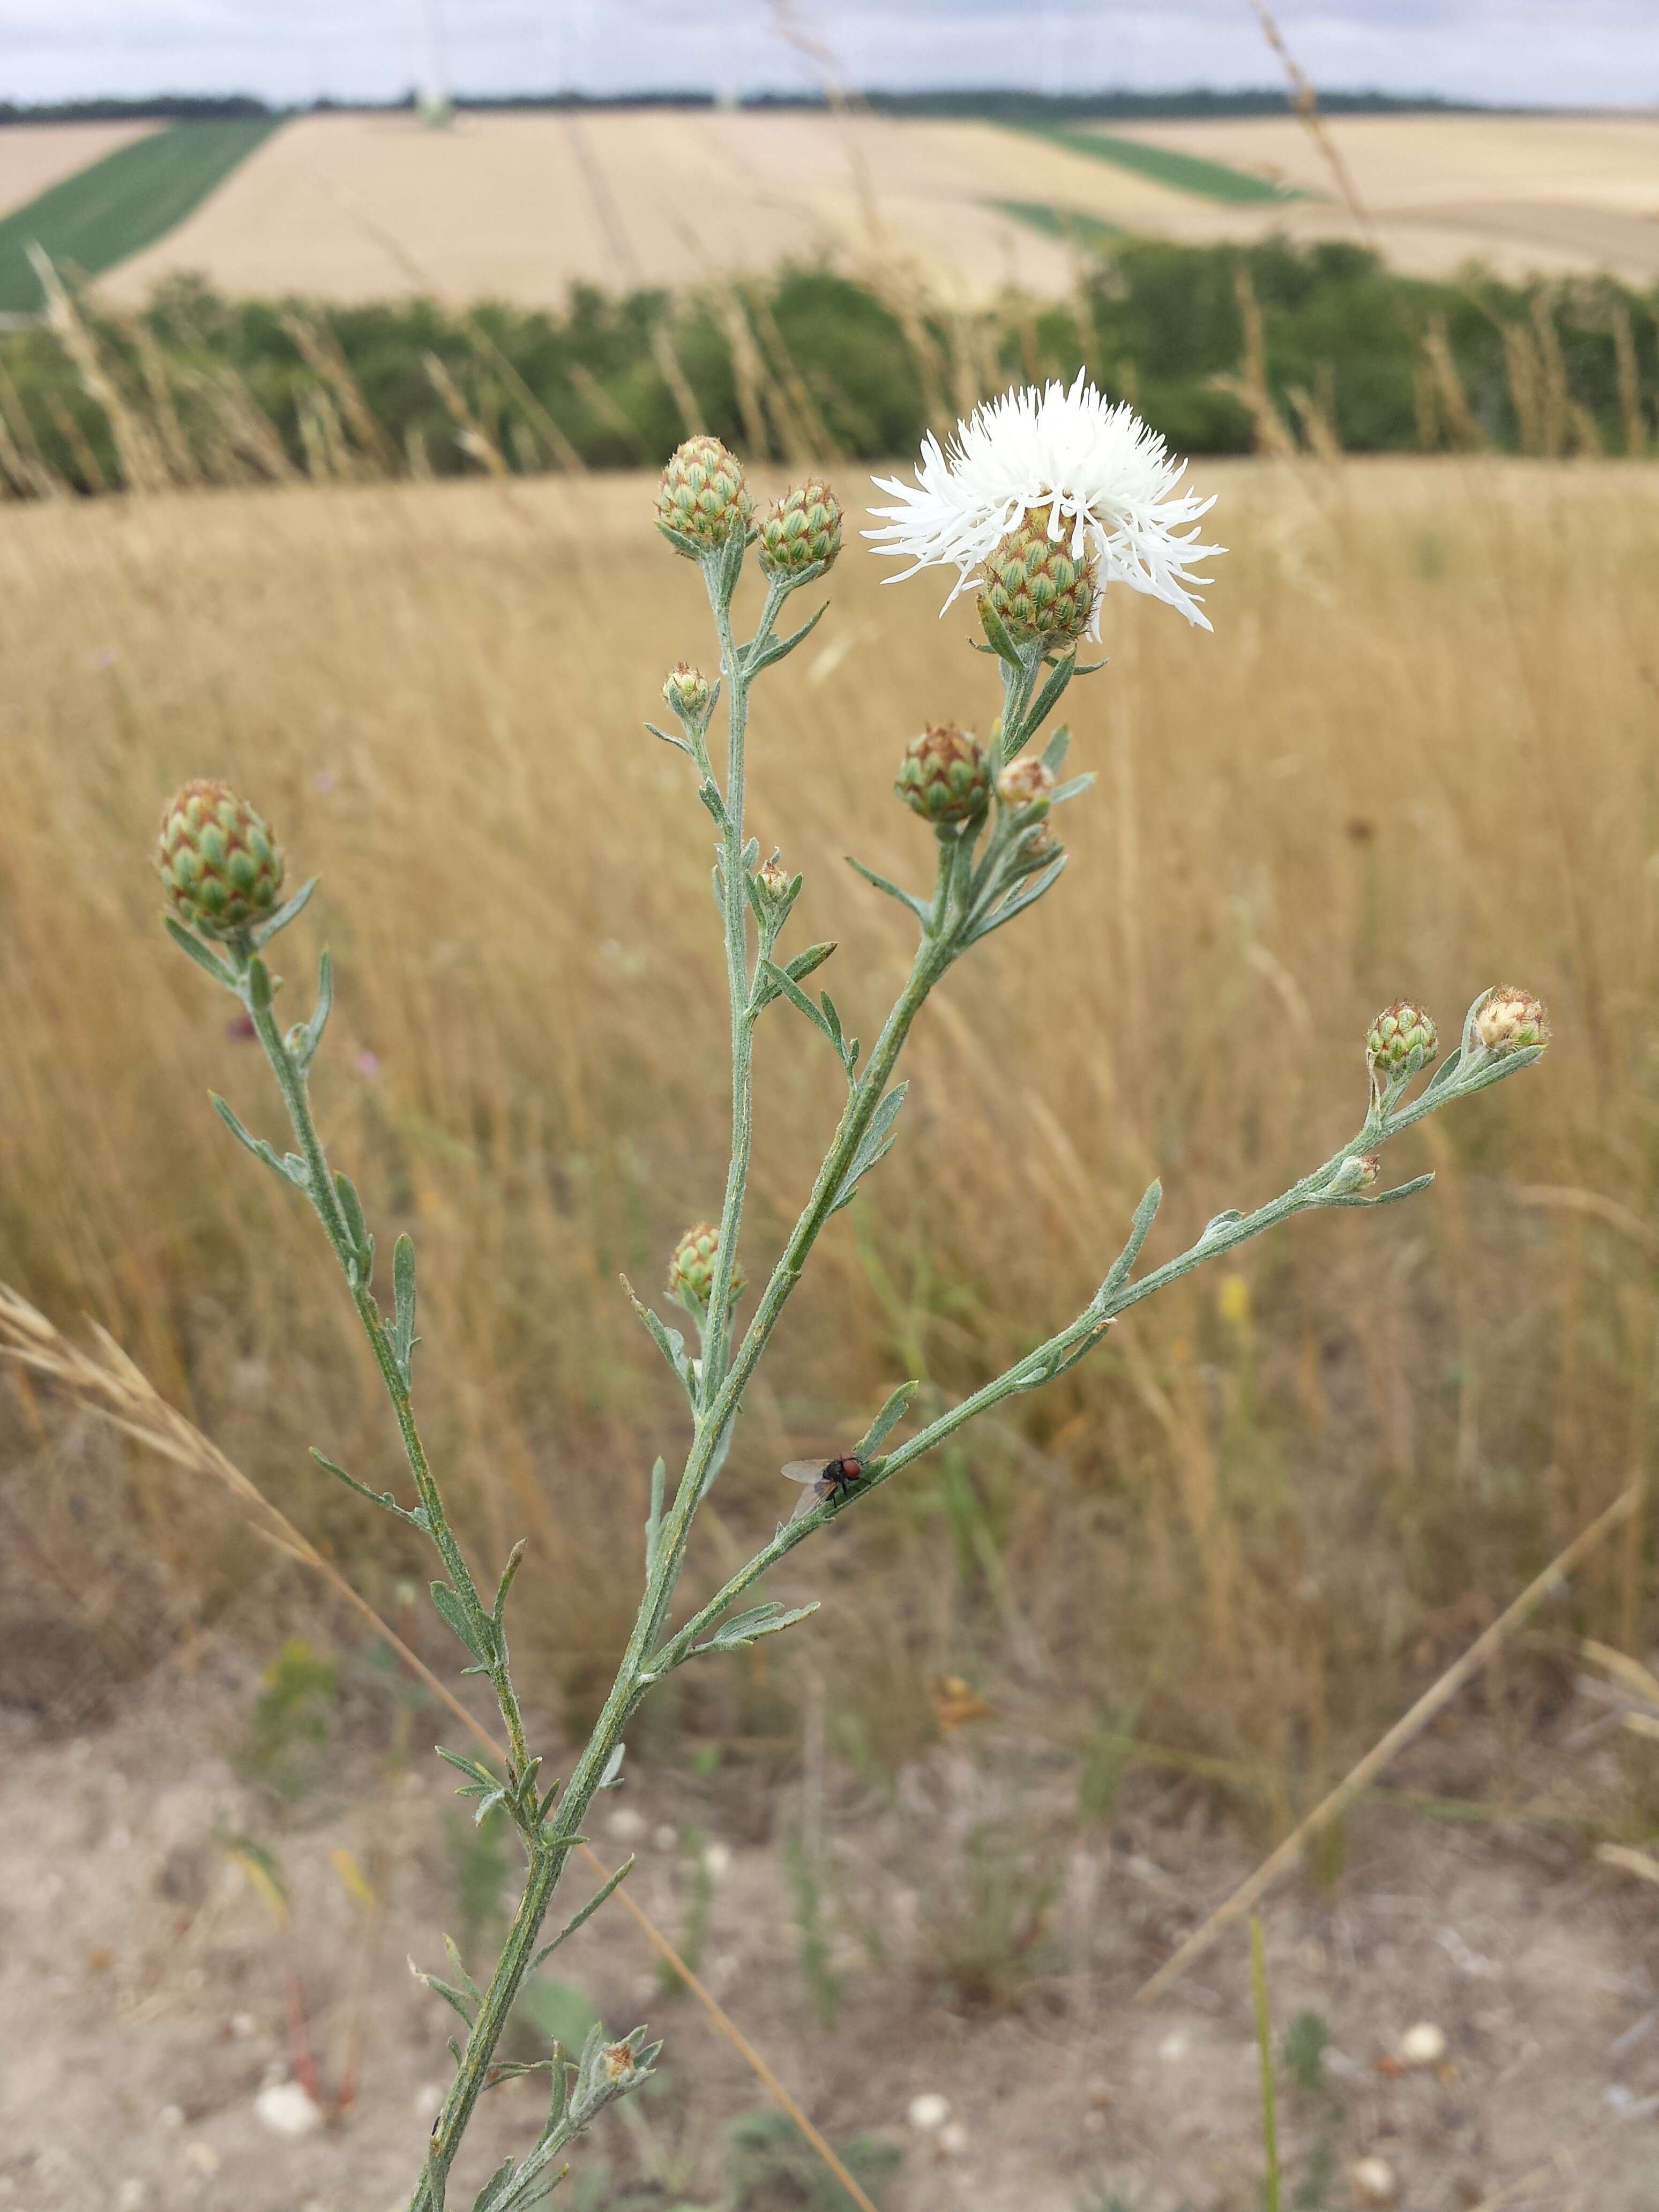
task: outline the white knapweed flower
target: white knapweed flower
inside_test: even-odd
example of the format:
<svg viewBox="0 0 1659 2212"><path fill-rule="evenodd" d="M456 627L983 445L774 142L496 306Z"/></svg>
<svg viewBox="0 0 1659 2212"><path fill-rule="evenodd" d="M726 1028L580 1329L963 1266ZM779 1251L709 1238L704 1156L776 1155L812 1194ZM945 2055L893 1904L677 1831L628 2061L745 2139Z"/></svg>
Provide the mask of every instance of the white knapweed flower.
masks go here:
<svg viewBox="0 0 1659 2212"><path fill-rule="evenodd" d="M912 562L896 581L931 566L954 567L958 577L945 606L978 580L979 566L1028 511L1048 509L1051 539L1069 536L1073 559L1093 550L1102 587L1119 580L1164 601L1206 629L1212 627L1191 587L1211 580L1192 574L1194 565L1227 549L1198 543L1198 520L1214 502L1176 489L1187 466L1126 403L1111 404L1080 372L1072 386L1026 386L981 404L958 428L947 453L930 432L912 485L893 477L873 480L897 502L870 510L884 525L866 533L880 554ZM1089 633L1098 637L1098 596Z"/></svg>

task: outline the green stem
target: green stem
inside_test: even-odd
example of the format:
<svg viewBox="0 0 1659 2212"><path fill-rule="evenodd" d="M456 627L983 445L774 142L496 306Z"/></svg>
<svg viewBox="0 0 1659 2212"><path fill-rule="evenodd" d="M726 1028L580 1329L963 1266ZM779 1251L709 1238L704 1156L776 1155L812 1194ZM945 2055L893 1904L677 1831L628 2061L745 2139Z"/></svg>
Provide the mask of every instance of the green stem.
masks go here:
<svg viewBox="0 0 1659 2212"><path fill-rule="evenodd" d="M1249 1923L1250 1953L1255 2015L1259 2054L1265 2164L1265 2212L1280 2212L1281 2183L1277 2135L1276 2108L1268 1996L1262 1926L1259 1914L1252 1914Z"/></svg>
<svg viewBox="0 0 1659 2212"><path fill-rule="evenodd" d="M422 2172L409 2212L443 2212L448 2175L478 2100L486 2087L495 2053L534 1955L538 1940L570 1844L550 1840L538 1846L501 1954L475 2018L449 2094L433 2127Z"/></svg>
<svg viewBox="0 0 1659 2212"><path fill-rule="evenodd" d="M735 644L731 617L731 593L714 564L704 570L720 645L722 677L727 702L728 738L721 852L721 899L731 1030L732 1087L731 1147L703 1344L701 1389L705 1404L716 1392L722 1379L730 1332L732 1297L752 1144L752 993L748 942L749 902L744 861L745 750L750 677L746 657ZM769 592L758 638L768 636L781 595Z"/></svg>
<svg viewBox="0 0 1659 2212"><path fill-rule="evenodd" d="M385 1322L368 1282L360 1280L345 1217L311 1109L307 1077L286 1047L267 1000L249 989L244 979L242 994L283 1099L296 1143L307 1164L312 1201L349 1281L355 1307L393 1407L403 1446L416 1485L426 1529L484 1649L501 1646L501 1656L487 1669L508 1735L514 1783L524 1777L530 1762L521 1711L509 1678L500 1632L483 1606L467 1562L447 1516L442 1495L430 1467L414 1415L410 1395L387 1335Z"/></svg>

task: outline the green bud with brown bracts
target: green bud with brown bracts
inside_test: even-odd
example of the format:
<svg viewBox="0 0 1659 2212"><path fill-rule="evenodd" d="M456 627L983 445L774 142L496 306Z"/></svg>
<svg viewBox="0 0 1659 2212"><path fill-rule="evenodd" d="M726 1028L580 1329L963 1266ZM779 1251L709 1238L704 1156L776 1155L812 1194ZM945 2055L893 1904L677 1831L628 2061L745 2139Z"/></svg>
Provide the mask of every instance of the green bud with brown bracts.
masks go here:
<svg viewBox="0 0 1659 2212"><path fill-rule="evenodd" d="M714 1285L719 1242L718 1227L705 1222L687 1230L671 1257L667 1279L667 1294L702 1319L706 1315ZM734 1304L745 1285L740 1265L733 1272L729 1292Z"/></svg>
<svg viewBox="0 0 1659 2212"><path fill-rule="evenodd" d="M787 903L793 878L775 853L755 872L754 881L762 899L768 908L775 910Z"/></svg>
<svg viewBox="0 0 1659 2212"><path fill-rule="evenodd" d="M1414 1073L1434 1060L1439 1049L1434 1023L1425 1011L1409 1000L1399 1000L1376 1015L1366 1037L1366 1057L1375 1079L1382 1085L1402 1075Z"/></svg>
<svg viewBox="0 0 1659 2212"><path fill-rule="evenodd" d="M1057 779L1039 756L1025 753L1001 769L997 779L997 792L1004 805L1012 811L1037 806L1042 811L1032 817L1039 822L1048 811Z"/></svg>
<svg viewBox="0 0 1659 2212"><path fill-rule="evenodd" d="M1493 1054L1503 1054L1529 1047L1543 1047L1550 1036L1543 1003L1521 987L1505 985L1495 988L1483 1000L1474 1016L1474 1032L1480 1045Z"/></svg>
<svg viewBox="0 0 1659 2212"><path fill-rule="evenodd" d="M1038 641L1060 649L1074 644L1089 629L1099 593L1098 558L1091 547L1073 555L1069 530L1051 536L1048 515L1040 509L1030 509L987 557L980 605L991 611L1017 645Z"/></svg>
<svg viewBox="0 0 1659 2212"><path fill-rule="evenodd" d="M686 726L701 730L706 724L714 700L714 685L702 671L682 661L672 670L663 686L663 696L669 706Z"/></svg>
<svg viewBox="0 0 1659 2212"><path fill-rule="evenodd" d="M835 492L821 480L811 478L785 494L773 507L760 526L757 558L763 574L785 580L815 567L826 568L835 562L842 548L842 513Z"/></svg>
<svg viewBox="0 0 1659 2212"><path fill-rule="evenodd" d="M993 788L993 762L988 750L975 735L952 726L930 726L910 742L903 757L894 788L917 814L937 824L965 823L985 812Z"/></svg>
<svg viewBox="0 0 1659 2212"><path fill-rule="evenodd" d="M673 540L690 541L676 548L690 553L715 550L749 528L753 507L739 461L716 437L700 434L681 444L663 471L657 501L657 525Z"/></svg>
<svg viewBox="0 0 1659 2212"><path fill-rule="evenodd" d="M167 803L161 821L156 861L172 910L180 921L209 935L225 936L254 927L276 911L283 879L284 857L260 815L221 781L194 778L184 784Z"/></svg>

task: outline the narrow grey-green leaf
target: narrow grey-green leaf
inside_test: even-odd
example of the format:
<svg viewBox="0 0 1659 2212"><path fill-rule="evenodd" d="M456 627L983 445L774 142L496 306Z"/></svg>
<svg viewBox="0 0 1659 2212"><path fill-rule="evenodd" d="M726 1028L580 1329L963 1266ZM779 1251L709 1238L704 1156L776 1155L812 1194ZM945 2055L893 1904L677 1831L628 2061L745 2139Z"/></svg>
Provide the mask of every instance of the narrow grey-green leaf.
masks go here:
<svg viewBox="0 0 1659 2212"><path fill-rule="evenodd" d="M635 1856L631 1854L564 1926L554 1938L536 1954L526 1972L532 1972L568 1937L582 1926L611 1897L632 1869L635 1863Z"/></svg>
<svg viewBox="0 0 1659 2212"><path fill-rule="evenodd" d="M226 1101L217 1094L210 1091L209 1095L213 1109L240 1143L255 1157L271 1168L280 1176L284 1175L283 1164L268 1141L253 1137L246 1129Z"/></svg>
<svg viewBox="0 0 1659 2212"><path fill-rule="evenodd" d="M235 979L228 965L201 939L171 915L162 915L163 925L176 945L199 966L226 988L235 989Z"/></svg>
<svg viewBox="0 0 1659 2212"><path fill-rule="evenodd" d="M393 1268L395 1316L393 1332L393 1351L406 1387L410 1384L412 1352L418 1340L414 1333L416 1297L415 1251L411 1238L406 1231L399 1236L394 1247Z"/></svg>
<svg viewBox="0 0 1659 2212"><path fill-rule="evenodd" d="M925 924L930 920L930 908L927 902L901 888L873 871L853 856L845 856L849 866L874 887L907 907Z"/></svg>
<svg viewBox="0 0 1659 2212"><path fill-rule="evenodd" d="M1067 857L1063 852L1034 880L1012 895L975 928L975 938L981 938L1004 926L1034 904L1053 887L1066 866Z"/></svg>
<svg viewBox="0 0 1659 2212"><path fill-rule="evenodd" d="M1097 1303L1104 1303L1127 1279L1151 1230L1162 1200L1162 1182L1155 1178L1148 1186L1135 1210L1128 1238L1102 1285Z"/></svg>
<svg viewBox="0 0 1659 2212"><path fill-rule="evenodd" d="M876 1108L855 1151L843 1182L830 1210L833 1213L848 1203L862 1177L873 1167L893 1141L893 1126L909 1088L906 1082L889 1091Z"/></svg>
<svg viewBox="0 0 1659 2212"><path fill-rule="evenodd" d="M466 1649L481 1662L487 1663L491 1655L481 1647L474 1624L465 1605L455 1592L441 1582L434 1581L429 1586L434 1605L446 1623Z"/></svg>
<svg viewBox="0 0 1659 2212"><path fill-rule="evenodd" d="M905 1413L919 1386L919 1381L912 1380L901 1384L893 1391L854 1448L854 1456L862 1462L876 1454L887 1436Z"/></svg>
<svg viewBox="0 0 1659 2212"><path fill-rule="evenodd" d="M802 981L826 962L837 948L835 941L814 945L784 964L784 971L798 982Z"/></svg>
<svg viewBox="0 0 1659 2212"><path fill-rule="evenodd" d="M787 1608L775 1601L763 1604L732 1617L719 1626L706 1641L691 1646L693 1653L734 1651L748 1648L759 1639L781 1632L818 1610L819 1601L816 1601L800 1607Z"/></svg>
<svg viewBox="0 0 1659 2212"><path fill-rule="evenodd" d="M295 919L308 902L319 878L313 877L307 881L279 908L253 932L255 944L263 945Z"/></svg>
<svg viewBox="0 0 1659 2212"><path fill-rule="evenodd" d="M786 998L818 1029L827 1036L832 1035L823 1014L787 971L770 960L763 960L759 964L761 972L777 994Z"/></svg>
<svg viewBox="0 0 1659 2212"><path fill-rule="evenodd" d="M399 1504L392 1492L374 1491L326 1456L313 1445L307 1449L319 1464L350 1490L367 1499L406 1520L413 1519L413 1516Z"/></svg>

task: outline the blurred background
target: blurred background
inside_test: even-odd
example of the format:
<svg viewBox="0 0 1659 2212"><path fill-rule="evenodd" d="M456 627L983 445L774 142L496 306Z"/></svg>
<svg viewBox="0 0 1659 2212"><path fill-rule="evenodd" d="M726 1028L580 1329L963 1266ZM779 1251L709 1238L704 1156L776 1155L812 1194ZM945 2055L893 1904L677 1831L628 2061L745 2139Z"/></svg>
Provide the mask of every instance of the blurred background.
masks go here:
<svg viewBox="0 0 1659 2212"><path fill-rule="evenodd" d="M632 1620L649 1467L680 1447L678 1396L617 1279L651 1296L681 1229L717 1210L725 1162L725 1006L704 824L676 759L642 732L672 662L715 653L700 585L651 526L656 471L682 437L714 430L745 457L758 498L811 468L850 513L829 617L760 689L752 816L805 879L799 942L834 939L836 998L872 1035L910 946L842 856L908 881L927 840L890 779L927 720L986 726L994 682L930 579L890 591L856 539L871 471L1012 383L1085 370L1193 459L1229 548L1207 601L1213 635L1110 596L1108 667L1072 692L1073 763L1096 777L1062 885L930 1004L901 1145L821 1246L698 1539L690 1583L712 1589L783 1510L777 1468L847 1448L900 1380L931 1410L981 1382L1078 1310L1154 1173L1167 1198L1149 1254L1167 1257L1218 1211L1273 1195L1352 1133L1375 1009L1402 993L1455 1036L1485 986L1515 981L1547 1001L1555 1033L1540 1069L1423 1127L1390 1155L1433 1192L1372 1222L1316 1217L1194 1276L1122 1324L1090 1364L1014 1402L792 1559L771 1594L823 1608L804 1629L672 1683L593 1838L879 2202L1049 2212L1243 2212L1264 2199L1243 1935L1151 2008L1131 2002L1179 1941L1652 1458L1659 1208L1659 27L1634 2L6 8L0 115L0 1278L78 1345L102 1328L400 1633L447 1676L418 1548L323 1485L312 1443L383 1488L398 1480L394 1433L315 1229L230 1143L205 1099L275 1134L275 1103L252 1037L162 938L149 867L158 808L188 775L220 775L275 825L295 880L320 872L312 909L282 941L299 993L325 940L340 994L315 1095L384 1249L408 1228L423 1255L421 1407L457 1519L492 1572L523 1533L520 1682L544 1737L574 1745ZM381 2212L406 2188L448 2063L430 1997L407 1980L447 1929L477 1968L500 1937L514 1869L509 1837L473 1829L428 1747L455 1727L246 1502L14 1362L0 1376L0 2202ZM1285 2203L1650 2206L1659 2183L1653 1547L1644 1507L1560 1578L1491 1664L1341 1820L1310 1842L1267 1917ZM518 2031L648 2018L671 2037L664 2081L580 2159L568 2188L588 2212L848 2203L733 2048L613 1907L537 1980ZM834 1120L825 1064L804 1025L761 1035L762 1109L749 1231L751 1279L791 1224ZM533 2126L506 2089L480 2132L477 2177Z"/></svg>

